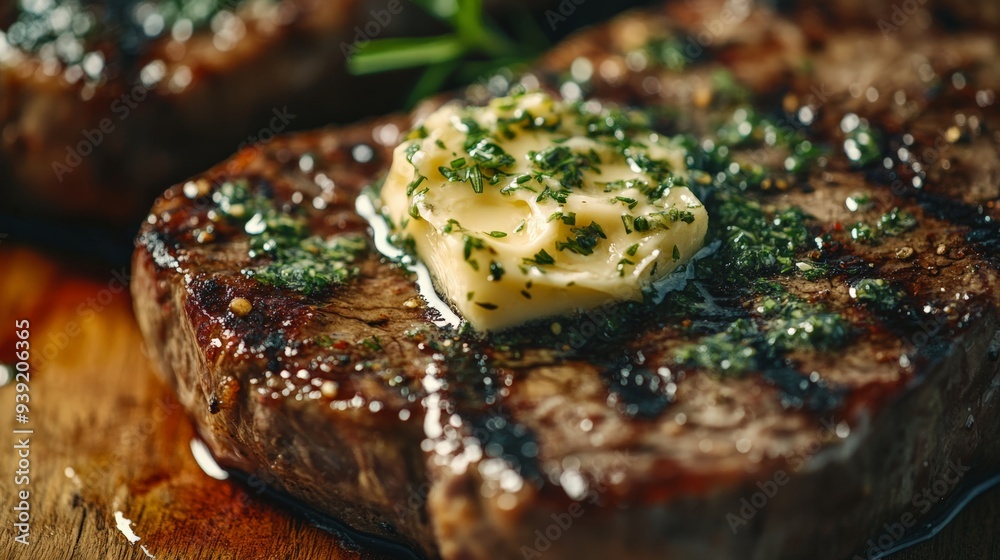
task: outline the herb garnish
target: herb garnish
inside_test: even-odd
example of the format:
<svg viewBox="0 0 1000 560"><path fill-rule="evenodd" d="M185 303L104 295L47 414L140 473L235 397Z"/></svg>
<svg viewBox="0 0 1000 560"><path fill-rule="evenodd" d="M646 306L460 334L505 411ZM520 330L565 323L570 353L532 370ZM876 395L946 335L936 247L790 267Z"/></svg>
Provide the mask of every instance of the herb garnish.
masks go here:
<svg viewBox="0 0 1000 560"><path fill-rule="evenodd" d="M607 239L607 236L599 224L595 222L591 222L588 226L582 227L572 227L570 230L574 235L569 238L565 241L556 241L556 249L560 251L567 250L582 255L588 255L592 254L600 239Z"/></svg>
<svg viewBox="0 0 1000 560"><path fill-rule="evenodd" d="M596 166L601 163L600 156L592 149L586 152L575 152L568 147L556 145L547 148L539 152L529 152L529 156L532 161L535 177L540 183L547 177L555 178L564 189L578 188L582 186L582 175L584 170L592 169L599 173ZM566 202L564 198L561 202Z"/></svg>
<svg viewBox="0 0 1000 560"><path fill-rule="evenodd" d="M222 184L213 196L221 217L233 223L241 225L250 236L248 256L254 261L265 261L246 267L246 274L264 283L310 295L314 295L356 277L360 270L353 264L368 248L367 241L360 235L344 235L328 238L309 236L305 217L276 209L273 200L258 192L252 194L248 180L240 180Z"/></svg>
<svg viewBox="0 0 1000 560"><path fill-rule="evenodd" d="M527 264L537 265L541 266L554 264L555 262L554 258L543 249L536 253L532 259L527 258L523 259L524 263Z"/></svg>

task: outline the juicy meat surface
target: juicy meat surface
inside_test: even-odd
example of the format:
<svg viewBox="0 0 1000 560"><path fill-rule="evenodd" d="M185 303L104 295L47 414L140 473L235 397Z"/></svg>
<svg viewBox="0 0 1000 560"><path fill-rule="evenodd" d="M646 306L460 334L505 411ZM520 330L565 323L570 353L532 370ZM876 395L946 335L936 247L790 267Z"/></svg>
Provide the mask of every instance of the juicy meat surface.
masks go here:
<svg viewBox="0 0 1000 560"><path fill-rule="evenodd" d="M242 226L217 219L219 185L242 181L280 211L305 216L310 234L371 233L356 205L360 191L379 180L402 133L441 100L404 115L278 139L259 151L245 151L189 183L171 188L157 201L136 242L133 289L137 317L151 349L218 459L360 529L408 545L425 556L451 558L842 558L865 553L865 541L884 524L924 512L920 494L944 478L970 482L1000 465L998 389L1000 246L1000 109L1000 40L944 4L928 4L928 14L952 14L943 24L924 16L885 35L868 19L869 3L775 13L759 8L680 3L632 13L570 38L523 75L495 77L489 86L504 91L512 82L652 110L662 131L708 137L739 103L778 116L826 153L801 176L747 191L772 216L794 206L807 211L810 242L789 268L761 273L794 297L837 313L847 322L846 343L831 349L787 347L759 359L749 373L731 376L677 360L677 350L721 331L734 317L760 322L767 297L749 285L705 285L698 311L686 311L679 295L649 309L615 306L487 337L437 326L410 272L371 249L358 263L358 279L309 296L263 284L247 275L249 239ZM917 225L869 244L851 238L857 222L872 223L895 208L913 216ZM748 147L733 157L782 169L791 155L776 146ZM862 119L877 131L878 158L860 163L852 123ZM861 282L878 278L894 289L891 305L858 298ZM492 93L478 84L460 95L480 103ZM248 300L251 311L230 309L234 297Z"/></svg>

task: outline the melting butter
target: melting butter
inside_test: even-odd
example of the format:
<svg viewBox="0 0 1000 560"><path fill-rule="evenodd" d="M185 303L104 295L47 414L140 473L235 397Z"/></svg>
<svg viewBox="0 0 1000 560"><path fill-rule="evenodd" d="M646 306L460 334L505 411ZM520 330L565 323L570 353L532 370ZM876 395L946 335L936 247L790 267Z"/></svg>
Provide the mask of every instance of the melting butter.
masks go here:
<svg viewBox="0 0 1000 560"><path fill-rule="evenodd" d="M703 205L685 185L684 151L679 144L653 133L637 116L592 102L568 104L540 92L524 92L493 100L486 107L466 107L456 103L445 105L427 117L394 152L394 159L380 195L383 211L397 240L412 249L428 268L440 293L478 330L499 330L536 319L599 306L609 300L642 300L644 288L674 271L702 248L709 220Z"/></svg>

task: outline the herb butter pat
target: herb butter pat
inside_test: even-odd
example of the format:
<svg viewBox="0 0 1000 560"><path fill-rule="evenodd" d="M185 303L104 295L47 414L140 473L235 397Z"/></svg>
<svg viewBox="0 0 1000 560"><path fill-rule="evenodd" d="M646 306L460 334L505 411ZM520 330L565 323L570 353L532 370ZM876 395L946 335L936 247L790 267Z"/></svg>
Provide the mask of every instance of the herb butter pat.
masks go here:
<svg viewBox="0 0 1000 560"><path fill-rule="evenodd" d="M404 240L428 267L439 289L477 330L499 330L534 319L595 307L609 300L642 300L644 288L684 263L702 247L709 220L702 204L685 185L684 151L679 145L654 133L637 116L591 103L568 104L537 91L495 99L484 107L443 106L424 120L394 152L393 162L381 192L383 209L397 240Z"/></svg>

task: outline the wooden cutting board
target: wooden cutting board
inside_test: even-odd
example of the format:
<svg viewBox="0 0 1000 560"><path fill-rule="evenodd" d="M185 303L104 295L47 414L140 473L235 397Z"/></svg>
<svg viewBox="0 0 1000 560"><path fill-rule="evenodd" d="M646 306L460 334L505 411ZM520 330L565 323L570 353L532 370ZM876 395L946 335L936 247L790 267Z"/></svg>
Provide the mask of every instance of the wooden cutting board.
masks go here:
<svg viewBox="0 0 1000 560"><path fill-rule="evenodd" d="M149 364L132 313L127 288L128 268L92 268L62 262L8 242L0 246L0 362L14 364L15 320L29 320L33 370L29 382L28 423L17 423L14 410L17 387L13 382L0 387L0 431L7 441L0 451L0 500L3 522L0 558L21 559L103 558L148 559L362 558L374 556L345 546L335 537L252 493L237 482L216 480L204 474L192 457L193 429L183 410ZM1000 555L1000 489L994 489L976 500L934 540L895 555L891 560L927 560L945 558L996 560ZM14 520L21 490L29 491L30 534L28 546L15 542ZM29 484L15 484L17 438L29 437ZM16 429L31 429L31 435L13 435Z"/></svg>

